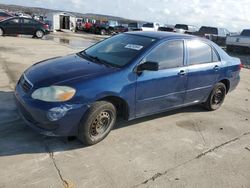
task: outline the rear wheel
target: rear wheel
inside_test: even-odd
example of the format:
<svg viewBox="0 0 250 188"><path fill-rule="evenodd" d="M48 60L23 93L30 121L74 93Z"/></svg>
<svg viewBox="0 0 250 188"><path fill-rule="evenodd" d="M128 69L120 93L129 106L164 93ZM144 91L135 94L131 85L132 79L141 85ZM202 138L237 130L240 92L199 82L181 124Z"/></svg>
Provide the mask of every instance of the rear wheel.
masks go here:
<svg viewBox="0 0 250 188"><path fill-rule="evenodd" d="M219 82L221 83L217 83L214 87L212 91L204 105L208 110L213 111L219 109L222 104L223 104L226 94L226 87L223 83Z"/></svg>
<svg viewBox="0 0 250 188"><path fill-rule="evenodd" d="M42 38L44 36L44 32L41 30L37 30L35 34L36 37L38 38Z"/></svg>
<svg viewBox="0 0 250 188"><path fill-rule="evenodd" d="M91 106L79 125L79 128L78 139L87 145L92 145L97 143L104 139L109 133L113 127L116 121L116 109L114 105L112 103L104 101L99 101L97 102L96 102Z"/></svg>
<svg viewBox="0 0 250 188"><path fill-rule="evenodd" d="M3 36L4 33L2 28L0 28L0 36Z"/></svg>

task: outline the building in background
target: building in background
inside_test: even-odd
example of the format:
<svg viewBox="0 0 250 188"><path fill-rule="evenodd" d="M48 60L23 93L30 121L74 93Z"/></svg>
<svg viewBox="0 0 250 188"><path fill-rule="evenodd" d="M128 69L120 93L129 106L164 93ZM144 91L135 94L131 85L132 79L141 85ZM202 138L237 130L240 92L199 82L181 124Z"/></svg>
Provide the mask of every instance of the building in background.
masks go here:
<svg viewBox="0 0 250 188"><path fill-rule="evenodd" d="M46 20L51 22L51 30L55 32L60 30L63 31L70 31L75 32L76 26L76 16L75 16L72 14L64 12L53 12L55 13L50 13L46 15Z"/></svg>

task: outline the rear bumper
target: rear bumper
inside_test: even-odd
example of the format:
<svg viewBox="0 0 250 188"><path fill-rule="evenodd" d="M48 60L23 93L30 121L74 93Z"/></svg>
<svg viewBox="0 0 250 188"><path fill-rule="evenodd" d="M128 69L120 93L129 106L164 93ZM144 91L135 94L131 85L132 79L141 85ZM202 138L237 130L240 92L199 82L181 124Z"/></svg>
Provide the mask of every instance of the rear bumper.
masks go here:
<svg viewBox="0 0 250 188"><path fill-rule="evenodd" d="M72 105L72 109L71 109L60 119L56 121L50 121L47 114L50 109L56 107L54 103L42 105L36 101L29 98L23 94L22 88L17 85L15 92L15 97L16 105L20 115L27 125L36 131L44 135L51 136L76 136L78 133L78 126L84 114L87 110L89 106L83 104L79 105ZM59 108L63 104L58 105Z"/></svg>
<svg viewBox="0 0 250 188"><path fill-rule="evenodd" d="M45 30L44 33L45 35L50 34L50 31L49 30Z"/></svg>

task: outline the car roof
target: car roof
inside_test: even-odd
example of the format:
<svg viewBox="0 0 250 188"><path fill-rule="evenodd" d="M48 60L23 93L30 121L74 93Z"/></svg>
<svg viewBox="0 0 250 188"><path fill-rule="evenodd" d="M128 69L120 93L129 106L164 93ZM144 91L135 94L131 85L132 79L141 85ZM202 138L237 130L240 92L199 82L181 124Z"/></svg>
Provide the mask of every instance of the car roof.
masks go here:
<svg viewBox="0 0 250 188"><path fill-rule="evenodd" d="M171 32L157 31L135 31L131 32L127 32L127 34L129 34L148 37L159 39L175 38L192 39L198 39L198 37L190 35L184 34L175 33Z"/></svg>

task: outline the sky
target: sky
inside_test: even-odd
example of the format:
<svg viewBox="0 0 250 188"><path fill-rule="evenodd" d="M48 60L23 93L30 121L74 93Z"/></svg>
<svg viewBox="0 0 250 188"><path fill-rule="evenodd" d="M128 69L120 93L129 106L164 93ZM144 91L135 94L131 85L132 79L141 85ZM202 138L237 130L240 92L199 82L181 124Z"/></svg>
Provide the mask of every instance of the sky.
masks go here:
<svg viewBox="0 0 250 188"><path fill-rule="evenodd" d="M248 11L250 4L250 0L173 0L24 0L0 0L0 3L9 4L15 4L20 5L55 9L73 11L83 13L97 13L123 17L126 18L154 22L159 22L163 24L169 24L184 23L198 26L205 25L210 26L225 27L232 31L239 31L245 28L250 28L250 11Z"/></svg>

